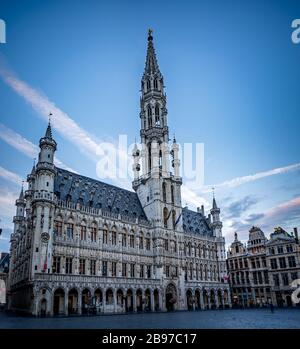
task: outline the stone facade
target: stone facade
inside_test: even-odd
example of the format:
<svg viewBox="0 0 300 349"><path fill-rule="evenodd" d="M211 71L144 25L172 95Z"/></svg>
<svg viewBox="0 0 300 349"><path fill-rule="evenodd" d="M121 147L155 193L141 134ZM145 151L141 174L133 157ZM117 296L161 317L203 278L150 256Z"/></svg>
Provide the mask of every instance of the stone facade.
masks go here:
<svg viewBox="0 0 300 349"><path fill-rule="evenodd" d="M159 311L189 309L206 309L230 306L229 284L224 278L227 274L225 248L219 209L214 198L209 217L205 216L204 207L194 212L181 206L181 188L182 180L179 174L178 144L175 139L169 149L169 136L163 78L157 63L151 31L149 31L146 64L142 80L141 113L141 150L136 145L133 151L134 192L115 187L56 167L53 162L56 145L49 123L45 136L41 138L39 160L28 176L28 189L21 193L16 203L17 211L14 220L14 232L11 237L11 261L9 277L9 307L13 310L23 310L35 315L98 313L116 313L142 311Z"/></svg>
<svg viewBox="0 0 300 349"><path fill-rule="evenodd" d="M295 288L291 286L292 282L300 277L299 243L297 229L294 234L289 234L281 228L275 228L274 233L270 234L270 240L267 239L261 229L257 227L252 227L249 233L249 239L247 245L245 245L239 241L236 232L235 239L229 249L227 256L227 266L229 274L232 298L233 305L246 306L263 306L271 303L279 307L286 306L297 306L292 301L291 295Z"/></svg>

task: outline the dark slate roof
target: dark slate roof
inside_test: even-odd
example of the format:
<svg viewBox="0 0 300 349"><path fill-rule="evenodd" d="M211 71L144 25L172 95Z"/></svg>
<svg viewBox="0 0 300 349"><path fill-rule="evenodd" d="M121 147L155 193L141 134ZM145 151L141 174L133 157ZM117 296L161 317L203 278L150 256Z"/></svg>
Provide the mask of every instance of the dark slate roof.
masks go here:
<svg viewBox="0 0 300 349"><path fill-rule="evenodd" d="M147 220L147 219L136 193L93 179L73 173L63 169L57 168L57 174L55 177L54 190L58 198L63 201L69 201L74 204L78 203L78 202L87 207L96 208L114 213L118 213L140 218Z"/></svg>
<svg viewBox="0 0 300 349"><path fill-rule="evenodd" d="M196 234L212 236L214 234L213 233L207 222L206 218L199 212L195 212L185 208L182 209L183 226L183 230L186 232L194 233Z"/></svg>

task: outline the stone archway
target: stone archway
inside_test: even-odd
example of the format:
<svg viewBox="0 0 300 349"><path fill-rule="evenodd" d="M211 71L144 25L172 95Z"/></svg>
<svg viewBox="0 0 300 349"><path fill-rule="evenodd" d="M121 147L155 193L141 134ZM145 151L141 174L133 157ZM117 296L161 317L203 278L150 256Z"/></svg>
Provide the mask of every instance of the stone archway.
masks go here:
<svg viewBox="0 0 300 349"><path fill-rule="evenodd" d="M145 292L145 306L144 310L147 311L151 311L151 293L150 289L146 289Z"/></svg>
<svg viewBox="0 0 300 349"><path fill-rule="evenodd" d="M216 307L215 292L213 289L210 291L210 305L211 309L215 309Z"/></svg>
<svg viewBox="0 0 300 349"><path fill-rule="evenodd" d="M87 288L82 291L82 314L84 314L88 313L90 308L91 302L91 291Z"/></svg>
<svg viewBox="0 0 300 349"><path fill-rule="evenodd" d="M203 296L204 308L207 309L208 309L209 305L209 301L208 294L207 290L203 290Z"/></svg>
<svg viewBox="0 0 300 349"><path fill-rule="evenodd" d="M40 306L40 315L43 317L47 315L47 301L44 297L41 301Z"/></svg>
<svg viewBox="0 0 300 349"><path fill-rule="evenodd" d="M68 296L68 314L77 314L78 312L78 293L77 289L73 288L69 291Z"/></svg>
<svg viewBox="0 0 300 349"><path fill-rule="evenodd" d="M136 292L136 303L137 311L139 312L143 311L143 301L142 290L140 289L139 288Z"/></svg>
<svg viewBox="0 0 300 349"><path fill-rule="evenodd" d="M195 292L195 308L196 310L200 310L201 308L200 292L198 289Z"/></svg>
<svg viewBox="0 0 300 349"><path fill-rule="evenodd" d="M175 310L175 305L177 302L177 292L176 288L174 284L170 283L166 288L165 297L166 295L166 307L167 311L171 311Z"/></svg>
<svg viewBox="0 0 300 349"><path fill-rule="evenodd" d="M217 293L218 301L219 308L223 308L224 304L223 303L223 298L222 291L220 288Z"/></svg>
<svg viewBox="0 0 300 349"><path fill-rule="evenodd" d="M53 297L53 313L54 315L58 315L65 314L65 291L61 288L59 288L55 290Z"/></svg>
<svg viewBox="0 0 300 349"><path fill-rule="evenodd" d="M158 289L155 289L154 292L154 310L156 311L160 310L159 296L159 292Z"/></svg>
<svg viewBox="0 0 300 349"><path fill-rule="evenodd" d="M103 294L101 289L99 288L95 290L94 295L94 299L96 311L97 314L100 313L103 305Z"/></svg>
<svg viewBox="0 0 300 349"><path fill-rule="evenodd" d="M122 289L118 289L117 292L117 312L123 312L124 310L124 296L123 291Z"/></svg>
<svg viewBox="0 0 300 349"><path fill-rule="evenodd" d="M192 292L191 290L187 290L186 294L186 298L187 308L189 310L193 310L193 297Z"/></svg>

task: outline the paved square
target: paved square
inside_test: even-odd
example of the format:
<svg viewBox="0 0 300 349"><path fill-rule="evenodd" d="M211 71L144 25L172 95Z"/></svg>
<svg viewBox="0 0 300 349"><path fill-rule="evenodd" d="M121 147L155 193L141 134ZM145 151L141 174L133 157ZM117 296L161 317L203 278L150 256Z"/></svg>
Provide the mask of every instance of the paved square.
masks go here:
<svg viewBox="0 0 300 349"><path fill-rule="evenodd" d="M200 329L278 329L300 329L300 309L275 309L274 314L268 309L253 309L235 310L216 310L193 312L152 313L131 314L123 315L111 315L76 317L42 318L26 317L22 317L10 314L0 313L0 328L3 329L116 329L120 328L125 329L131 329L146 328L150 329L167 328L178 328L183 329L187 328Z"/></svg>

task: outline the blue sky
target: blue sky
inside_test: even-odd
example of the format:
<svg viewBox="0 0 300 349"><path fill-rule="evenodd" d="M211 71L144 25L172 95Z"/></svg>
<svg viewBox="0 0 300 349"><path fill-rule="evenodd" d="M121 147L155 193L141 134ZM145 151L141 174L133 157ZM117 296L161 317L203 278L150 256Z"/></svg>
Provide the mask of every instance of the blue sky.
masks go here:
<svg viewBox="0 0 300 349"><path fill-rule="evenodd" d="M32 149L28 142L36 144L45 131L47 120L43 107L48 100L96 140L118 139L119 134L127 134L130 142L139 137L139 97L140 81L145 62L148 27L153 28L155 46L160 68L165 78L170 135L175 132L178 142L205 143L205 186L216 186L216 196L224 221L224 233L228 243L237 229L242 240L247 239L247 232L253 224L261 225L267 236L278 224L289 231L300 223L300 140L299 136L300 122L299 84L300 78L300 45L291 43L292 20L300 17L300 3L295 1L143 1L64 1L2 0L0 4L0 17L6 22L7 44L0 44L0 212L1 225L5 228L0 241L0 250L7 250L13 212L13 202L19 190L18 177L24 178L33 165ZM54 135L58 145L57 157L65 165L84 175L97 178L95 156L86 149L82 149L80 140L74 134L72 127L61 127L54 121ZM211 203L212 193L191 189L197 197L191 197L187 190L182 203L192 208L198 203ZM14 132L23 137L17 140Z"/></svg>

